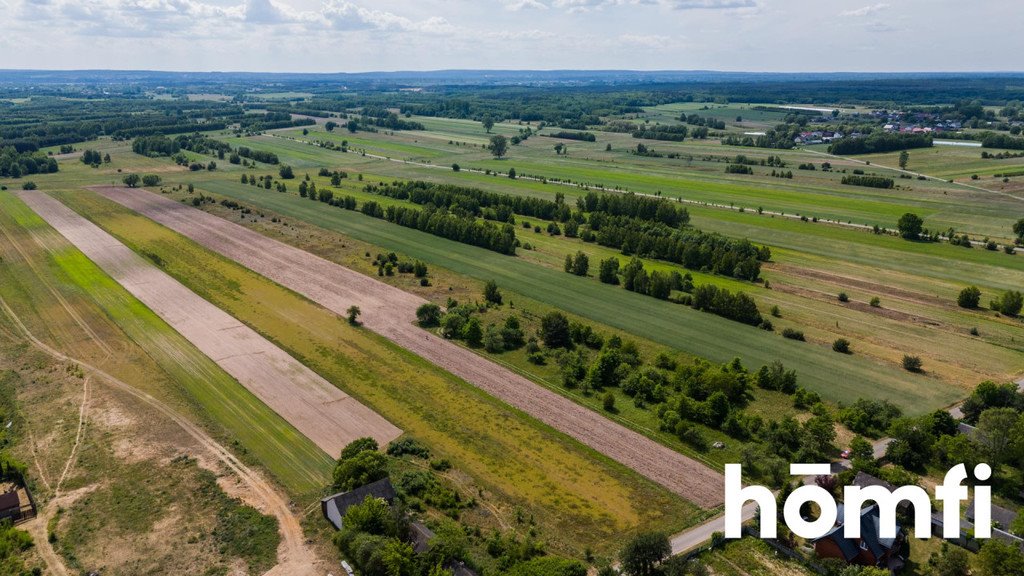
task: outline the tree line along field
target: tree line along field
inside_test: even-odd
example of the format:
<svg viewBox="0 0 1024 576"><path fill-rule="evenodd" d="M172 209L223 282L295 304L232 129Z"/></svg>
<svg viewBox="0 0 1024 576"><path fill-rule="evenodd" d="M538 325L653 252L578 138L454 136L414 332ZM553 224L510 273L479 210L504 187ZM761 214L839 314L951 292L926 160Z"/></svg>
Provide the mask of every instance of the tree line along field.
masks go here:
<svg viewBox="0 0 1024 576"><path fill-rule="evenodd" d="M353 329L330 312L144 218L88 192L59 192L55 196L96 222L140 253L157 255L164 270L219 307L266 335L318 372L451 461L482 492L485 503L478 512L467 512L483 526L495 526L510 522L509 515L517 506L530 511L553 548L566 552L585 546L599 552L613 532L637 530L640 526L661 526L665 529L681 529L695 517L695 508L633 473L510 409L418 358L364 331ZM499 420L508 423L500 434L487 423ZM419 392L412 395L407 387L414 381ZM543 510L559 510L558 514L543 515Z"/></svg>

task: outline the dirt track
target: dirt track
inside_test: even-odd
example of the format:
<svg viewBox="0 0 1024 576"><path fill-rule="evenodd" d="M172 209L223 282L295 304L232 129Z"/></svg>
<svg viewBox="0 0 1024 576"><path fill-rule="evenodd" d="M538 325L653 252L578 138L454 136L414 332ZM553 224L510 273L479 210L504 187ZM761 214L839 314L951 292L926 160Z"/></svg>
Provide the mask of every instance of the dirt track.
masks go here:
<svg viewBox="0 0 1024 576"><path fill-rule="evenodd" d="M697 505L709 508L723 503L723 476L705 465L682 455L472 352L414 326L416 308L426 300L202 211L142 190L103 187L95 191L164 225L341 315L353 304L359 307L366 327L489 393L636 471Z"/></svg>
<svg viewBox="0 0 1024 576"><path fill-rule="evenodd" d="M372 436L384 445L401 434L399 429L316 374L250 328L206 301L142 258L107 233L54 199L41 193L21 193L20 198L95 263L277 413L331 456L336 456L346 444L361 436Z"/></svg>

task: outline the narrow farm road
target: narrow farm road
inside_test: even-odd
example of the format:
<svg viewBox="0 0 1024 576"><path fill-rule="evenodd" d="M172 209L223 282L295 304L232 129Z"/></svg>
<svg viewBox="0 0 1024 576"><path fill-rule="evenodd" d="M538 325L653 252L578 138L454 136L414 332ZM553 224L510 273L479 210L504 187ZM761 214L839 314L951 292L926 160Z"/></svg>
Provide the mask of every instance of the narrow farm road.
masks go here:
<svg viewBox="0 0 1024 576"><path fill-rule="evenodd" d="M361 319L367 328L612 459L634 470L687 500L705 508L714 508L722 503L723 476L706 465L662 445L473 352L415 326L415 311L425 300L379 281L190 206L138 189L97 187L96 192L162 224L204 246L302 295L343 317L350 306L357 305L362 312Z"/></svg>

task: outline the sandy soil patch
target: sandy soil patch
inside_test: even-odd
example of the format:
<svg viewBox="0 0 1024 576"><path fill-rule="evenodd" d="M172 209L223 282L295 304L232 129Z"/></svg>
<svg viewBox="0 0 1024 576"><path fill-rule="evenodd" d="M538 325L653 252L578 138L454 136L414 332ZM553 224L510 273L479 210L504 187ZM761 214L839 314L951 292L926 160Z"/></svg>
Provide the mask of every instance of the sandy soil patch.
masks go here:
<svg viewBox="0 0 1024 576"><path fill-rule="evenodd" d="M245 325L195 294L98 227L54 199L39 193L22 194L23 200L96 264L271 408L330 455L337 455L346 444L359 437L371 435L384 445L401 434L400 430L354 399L345 394Z"/></svg>
<svg viewBox="0 0 1024 576"><path fill-rule="evenodd" d="M699 462L678 453L472 352L422 330L413 324L417 307L426 301L419 297L202 211L146 191L103 187L95 191L162 224L341 315L352 305L359 306L365 326L401 346L605 455L627 466L697 505L710 508L721 504L723 479L719 473Z"/></svg>

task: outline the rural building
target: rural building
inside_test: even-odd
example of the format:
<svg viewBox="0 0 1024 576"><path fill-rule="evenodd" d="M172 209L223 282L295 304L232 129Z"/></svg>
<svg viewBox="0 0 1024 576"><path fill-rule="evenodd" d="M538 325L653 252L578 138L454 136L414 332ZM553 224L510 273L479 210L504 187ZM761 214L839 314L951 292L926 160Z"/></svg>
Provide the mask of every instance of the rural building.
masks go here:
<svg viewBox="0 0 1024 576"><path fill-rule="evenodd" d="M901 556L907 533L897 524L897 538L881 538L878 505L872 505L861 510L860 518L861 526L861 538L845 538L844 533L842 512L835 527L823 536L813 541L816 554L820 558L838 558L851 565L872 566L888 569L893 572L901 570L906 560Z"/></svg>
<svg viewBox="0 0 1024 576"><path fill-rule="evenodd" d="M878 486L884 488L890 492L894 491L896 487L890 483L862 471L858 471L853 481L853 485L863 488L874 486ZM905 512L910 506L909 500L901 500L897 506L900 511Z"/></svg>
<svg viewBox="0 0 1024 576"><path fill-rule="evenodd" d="M389 479L385 478L381 480L365 485L350 491L329 496L321 500L321 508L324 516L337 530L341 530L343 517L351 506L364 502L367 497L380 498L391 504L397 495Z"/></svg>
<svg viewBox="0 0 1024 576"><path fill-rule="evenodd" d="M27 489L13 484L7 484L0 488L0 521L9 519L13 524L17 524L35 517L35 506Z"/></svg>
<svg viewBox="0 0 1024 576"><path fill-rule="evenodd" d="M430 542L435 536L432 531L419 521L410 523L410 540L413 546L414 551L419 555L428 551Z"/></svg>

